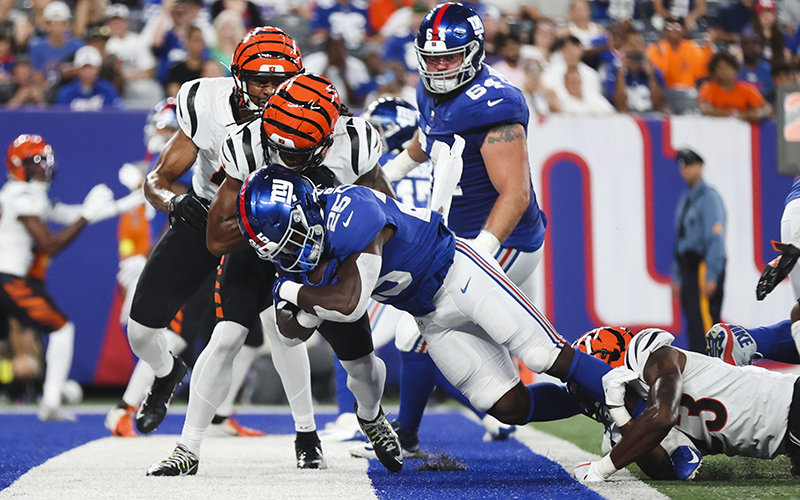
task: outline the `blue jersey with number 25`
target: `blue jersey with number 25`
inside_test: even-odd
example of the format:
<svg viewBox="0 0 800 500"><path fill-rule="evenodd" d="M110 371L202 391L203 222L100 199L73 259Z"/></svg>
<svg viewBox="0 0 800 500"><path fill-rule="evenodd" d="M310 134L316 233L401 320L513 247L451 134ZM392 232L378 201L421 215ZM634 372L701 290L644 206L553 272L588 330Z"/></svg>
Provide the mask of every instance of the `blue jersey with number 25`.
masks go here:
<svg viewBox="0 0 800 500"><path fill-rule="evenodd" d="M489 131L501 125L519 123L527 130L529 118L529 112L523 93L498 72L485 65L480 73L475 77L466 90L451 99L436 104L433 96L425 91L423 83L419 82L416 95L420 113L419 144L429 158L435 159L441 143L452 146L454 133L462 136L466 142L462 156L463 172L452 201L448 225L461 238L475 238L483 227L499 195L489 177L480 150ZM531 185L529 205L511 235L503 242L503 246L530 252L537 250L542 246L547 219L539 207ZM434 169L434 183L437 174Z"/></svg>
<svg viewBox="0 0 800 500"><path fill-rule="evenodd" d="M382 193L364 187L352 185L344 185L324 190L318 197L323 205L326 228L325 250L322 258L331 258L341 263L349 256L363 251L384 227L391 226L397 230L383 248L380 275L372 294L373 299L408 312L415 316L422 316L434 310L433 298L440 287L453 261L455 249L455 238L443 223L441 214L427 209L411 207L400 203Z"/></svg>

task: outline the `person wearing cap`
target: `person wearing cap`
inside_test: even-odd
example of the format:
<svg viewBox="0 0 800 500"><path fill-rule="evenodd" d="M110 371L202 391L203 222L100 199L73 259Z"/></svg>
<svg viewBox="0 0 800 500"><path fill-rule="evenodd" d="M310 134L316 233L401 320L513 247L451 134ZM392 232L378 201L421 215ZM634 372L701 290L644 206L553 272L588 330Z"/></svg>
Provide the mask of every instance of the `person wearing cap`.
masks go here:
<svg viewBox="0 0 800 500"><path fill-rule="evenodd" d="M725 117L730 116L737 117L743 120L753 122L772 116L772 108L753 84L738 80L739 68L739 63L735 56L726 51L721 51L714 55L709 63L709 73L710 79L701 86L698 95L698 107L703 115Z"/></svg>
<svg viewBox="0 0 800 500"><path fill-rule="evenodd" d="M650 45L646 52L647 58L664 74L666 89L672 89L683 90L694 89L698 81L707 76L707 63L714 53L709 45L701 47L695 41L686 39L685 21L681 18L667 17L664 22L663 39Z"/></svg>
<svg viewBox="0 0 800 500"><path fill-rule="evenodd" d="M106 43L106 54L120 60L122 77L124 81L124 90L121 97L127 109L150 109L163 98L163 88L155 79L155 70L156 62L147 42L142 35L129 30L129 19L130 13L127 5L116 3L109 6L105 13L105 24L110 31L110 37Z"/></svg>
<svg viewBox="0 0 800 500"><path fill-rule="evenodd" d="M763 46L763 58L769 61L778 63L788 59L790 55L786 47L786 42L788 39L788 34L778 20L777 7L775 3L771 0L761 0L756 3L754 8L756 15L742 33L742 37L752 33L758 36Z"/></svg>
<svg viewBox="0 0 800 500"><path fill-rule="evenodd" d="M96 111L106 107L121 107L122 103L113 84L99 77L100 66L102 65L102 56L96 48L89 46L84 46L75 53L74 65L78 70L78 75L76 79L62 87L58 93L57 104L68 105L73 111Z"/></svg>
<svg viewBox="0 0 800 500"><path fill-rule="evenodd" d="M62 61L70 59L84 43L81 39L72 36L71 29L71 12L66 3L57 0L48 4L42 13L46 24L47 37L37 37L31 40L28 50L28 54L30 58L34 69L42 73L51 84L55 83L59 77L59 67Z"/></svg>
<svg viewBox="0 0 800 500"><path fill-rule="evenodd" d="M672 284L673 298L680 298L681 306L685 319L689 346L692 351L706 353L705 332L720 321L720 312L722 303L726 261L725 242L726 211L720 195L703 180L703 159L692 149L681 149L677 155L680 173L689 188L679 198L675 216L675 231L674 260L672 268Z"/></svg>

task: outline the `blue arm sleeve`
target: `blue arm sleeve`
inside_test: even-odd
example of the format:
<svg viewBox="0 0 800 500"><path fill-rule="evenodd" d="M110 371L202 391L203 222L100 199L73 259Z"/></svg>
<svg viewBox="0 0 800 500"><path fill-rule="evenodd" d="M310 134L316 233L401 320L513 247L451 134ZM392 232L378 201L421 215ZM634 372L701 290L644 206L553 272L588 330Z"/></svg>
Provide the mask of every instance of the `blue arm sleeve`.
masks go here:
<svg viewBox="0 0 800 500"><path fill-rule="evenodd" d="M726 256L724 244L726 217L724 207L721 199L715 191L703 198L703 227L706 238L706 252L705 259L707 266L706 280L710 281L717 281L723 271L725 264Z"/></svg>

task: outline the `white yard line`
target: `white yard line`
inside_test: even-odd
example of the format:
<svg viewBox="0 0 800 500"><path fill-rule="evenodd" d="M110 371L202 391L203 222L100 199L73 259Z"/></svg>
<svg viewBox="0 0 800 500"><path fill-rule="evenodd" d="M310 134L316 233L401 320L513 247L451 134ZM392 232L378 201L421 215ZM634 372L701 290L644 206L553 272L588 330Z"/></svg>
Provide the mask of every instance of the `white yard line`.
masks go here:
<svg viewBox="0 0 800 500"><path fill-rule="evenodd" d="M588 460L596 460L602 457L587 452L573 444L549 434L537 430L530 426L522 426L512 435L518 440L530 448L533 452L541 455L561 465L570 474L576 463ZM610 500L654 500L669 499L667 497L637 478L627 469L623 469L613 475L607 482L586 484L588 487Z"/></svg>

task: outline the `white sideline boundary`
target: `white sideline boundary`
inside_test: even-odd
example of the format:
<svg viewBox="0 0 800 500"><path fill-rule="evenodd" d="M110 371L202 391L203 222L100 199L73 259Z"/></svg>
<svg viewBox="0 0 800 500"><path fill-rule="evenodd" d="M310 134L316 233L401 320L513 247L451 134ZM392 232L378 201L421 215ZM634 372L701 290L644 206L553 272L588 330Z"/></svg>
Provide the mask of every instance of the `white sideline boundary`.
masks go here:
<svg viewBox="0 0 800 500"><path fill-rule="evenodd" d="M110 498L141 499L199 500L211 498L246 500L251 499L295 499L302 498L348 500L373 500L377 498L367 473L368 461L350 458L348 451L354 443L322 443L329 469L323 470L300 470L295 467L294 435L271 435L264 437L242 439L208 438L204 440L199 471L197 476L171 478L145 476L148 465L168 457L174 448L179 435L163 435L131 439L109 437L90 442L61 454L30 470L9 487L0 492L0 499L73 500L105 500Z"/></svg>
<svg viewBox="0 0 800 500"><path fill-rule="evenodd" d="M590 460L597 460L601 457L585 451L573 444L549 434L539 431L528 425L518 427L513 436L533 451L559 464L570 474L578 462ZM626 469L622 469L613 475L608 481L601 483L589 483L585 485L609 500L628 500L632 499L641 500L660 500L669 498L636 477Z"/></svg>

